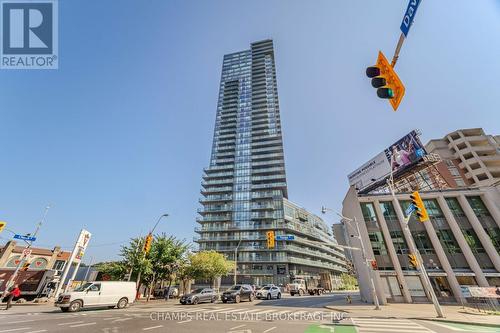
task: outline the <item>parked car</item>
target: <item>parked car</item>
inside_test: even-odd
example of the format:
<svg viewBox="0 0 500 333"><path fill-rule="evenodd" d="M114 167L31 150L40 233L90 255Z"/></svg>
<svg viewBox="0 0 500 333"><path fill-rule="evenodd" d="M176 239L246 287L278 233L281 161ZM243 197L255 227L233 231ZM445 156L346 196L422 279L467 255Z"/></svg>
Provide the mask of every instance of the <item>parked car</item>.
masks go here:
<svg viewBox="0 0 500 333"><path fill-rule="evenodd" d="M161 288L156 288L154 291L154 297L159 298L165 297L166 299L166 293L169 288L168 287L165 287ZM174 298L178 297L179 291L178 293L178 288L174 286L171 286L169 292L169 298Z"/></svg>
<svg viewBox="0 0 500 333"><path fill-rule="evenodd" d="M78 311L82 308L97 307L107 307L112 308L116 307L120 309L125 308L129 304L134 302L136 293L136 282L108 281L99 281L97 282L88 282L77 288L73 291L68 293L64 293L60 295L54 305L60 308L64 312L74 312Z"/></svg>
<svg viewBox="0 0 500 333"><path fill-rule="evenodd" d="M280 299L281 297L281 291L279 287L273 285L271 286L267 286L263 287L257 291L256 296L259 299L267 299L269 300L273 298Z"/></svg>
<svg viewBox="0 0 500 333"><path fill-rule="evenodd" d="M223 293L221 298L223 303L227 303L229 301L233 302L238 303L242 300L247 300L251 302L254 300L255 296L252 286L247 284L242 284L240 285L235 285L230 288Z"/></svg>
<svg viewBox="0 0 500 333"><path fill-rule="evenodd" d="M197 304L203 302L209 302L213 303L217 300L218 296L216 292L213 289L209 288L200 288L193 290L191 293L183 295L180 299L180 303L183 304Z"/></svg>

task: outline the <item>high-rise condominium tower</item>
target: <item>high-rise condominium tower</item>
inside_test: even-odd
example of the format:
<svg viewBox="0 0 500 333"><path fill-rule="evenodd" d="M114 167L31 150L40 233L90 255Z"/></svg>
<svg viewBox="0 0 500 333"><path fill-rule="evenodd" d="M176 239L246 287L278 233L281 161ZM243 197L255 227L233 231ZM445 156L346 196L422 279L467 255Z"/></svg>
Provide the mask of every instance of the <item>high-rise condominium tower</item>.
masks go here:
<svg viewBox="0 0 500 333"><path fill-rule="evenodd" d="M201 235L196 240L200 246L200 250L215 250L226 254L229 259L234 260L237 254L238 270L238 281L257 284L272 283L289 283L291 277L302 275L328 276L329 281L337 273L345 270L343 253L335 247L336 243L325 223L318 217L289 202L287 189L273 45L272 39L251 44L251 49L224 56L210 166L204 170L202 196L199 222L202 226L195 230ZM271 229L278 235L297 235L294 241L277 241L275 249L267 249L265 233ZM324 240L328 245L320 245L308 242Z"/></svg>

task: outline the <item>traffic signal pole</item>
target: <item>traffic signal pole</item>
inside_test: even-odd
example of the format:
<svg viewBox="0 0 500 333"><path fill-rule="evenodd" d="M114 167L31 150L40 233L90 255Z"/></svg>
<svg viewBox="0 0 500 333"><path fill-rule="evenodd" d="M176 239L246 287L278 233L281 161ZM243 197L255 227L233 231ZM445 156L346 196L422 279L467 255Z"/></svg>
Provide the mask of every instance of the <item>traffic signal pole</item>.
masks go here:
<svg viewBox="0 0 500 333"><path fill-rule="evenodd" d="M8 291L8 290L14 283L21 268L26 260L29 260L29 255L31 254L25 255L23 254L27 253L29 253L24 251L30 251L33 241L26 241L27 245L23 250L22 254L21 259L14 272L6 283L5 285L5 289L1 297L3 298L7 295ZM41 226L45 221L46 216L50 207L51 206L47 206L45 209L43 216L41 220L37 225L35 230L32 236L36 237Z"/></svg>
<svg viewBox="0 0 500 333"><path fill-rule="evenodd" d="M421 256L416 246L412 235L408 226L408 224L411 214L406 218L404 214L395 194L393 180L393 175L391 170L390 178L386 181L389 187L392 195L395 208L397 211L399 216L403 216L404 220L400 222L401 227L405 237L409 242L408 246L411 253L416 255L418 263L416 268L422 278L422 283L428 297L432 302L435 308L436 313L438 318L444 318L444 315L427 273ZM392 163L392 157L391 160Z"/></svg>

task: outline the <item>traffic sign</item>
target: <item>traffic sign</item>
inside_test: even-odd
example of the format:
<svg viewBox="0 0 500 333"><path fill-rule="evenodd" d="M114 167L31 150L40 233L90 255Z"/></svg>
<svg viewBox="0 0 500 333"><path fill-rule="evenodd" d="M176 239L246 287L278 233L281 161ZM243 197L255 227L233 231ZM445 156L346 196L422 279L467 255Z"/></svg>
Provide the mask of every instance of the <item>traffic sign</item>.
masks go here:
<svg viewBox="0 0 500 333"><path fill-rule="evenodd" d="M295 240L295 236L293 235L277 235L276 238L276 240L287 240L292 241L290 240Z"/></svg>
<svg viewBox="0 0 500 333"><path fill-rule="evenodd" d="M2 221L0 221L0 233L1 233L7 224L6 222Z"/></svg>
<svg viewBox="0 0 500 333"><path fill-rule="evenodd" d="M22 254L23 259L25 257L29 257L31 255L32 251L30 248L27 248L23 249Z"/></svg>
<svg viewBox="0 0 500 333"><path fill-rule="evenodd" d="M402 22L400 28L405 37L407 37L407 35L412 24L417 10L419 5L421 2L421 0L410 0Z"/></svg>
<svg viewBox="0 0 500 333"><path fill-rule="evenodd" d="M412 204L410 204L405 211L406 216L408 216L416 210L416 207Z"/></svg>
<svg viewBox="0 0 500 333"><path fill-rule="evenodd" d="M13 238L16 239L27 241L31 241L32 242L36 240L36 237L27 235L23 235L15 234Z"/></svg>

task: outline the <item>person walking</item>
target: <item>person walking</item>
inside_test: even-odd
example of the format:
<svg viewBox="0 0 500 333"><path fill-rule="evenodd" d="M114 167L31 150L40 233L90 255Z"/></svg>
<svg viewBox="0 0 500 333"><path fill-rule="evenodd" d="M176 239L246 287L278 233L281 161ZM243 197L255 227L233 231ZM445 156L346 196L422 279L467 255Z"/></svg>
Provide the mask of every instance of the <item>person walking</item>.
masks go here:
<svg viewBox="0 0 500 333"><path fill-rule="evenodd" d="M7 303L5 311L12 307L12 303L13 299L19 297L21 293L21 290L20 290L18 285L16 283L10 291L7 297Z"/></svg>

